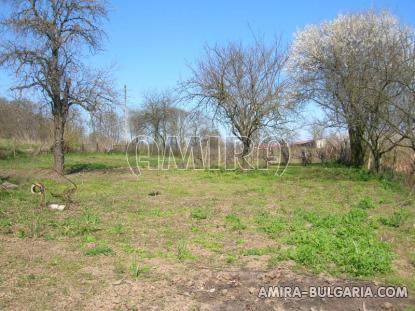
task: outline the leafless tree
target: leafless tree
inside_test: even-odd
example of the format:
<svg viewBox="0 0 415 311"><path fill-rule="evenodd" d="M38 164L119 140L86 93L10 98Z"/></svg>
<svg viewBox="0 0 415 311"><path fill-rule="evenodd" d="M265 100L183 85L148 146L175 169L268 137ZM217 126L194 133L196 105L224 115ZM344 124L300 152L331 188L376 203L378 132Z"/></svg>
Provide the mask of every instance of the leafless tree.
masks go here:
<svg viewBox="0 0 415 311"><path fill-rule="evenodd" d="M32 89L39 92L50 106L54 122L54 168L62 174L64 167L64 133L65 125L71 106L79 105L89 111L95 111L104 105L114 103L115 94L107 71L91 71L81 62L85 55L84 51L96 52L100 49L104 33L101 27L101 21L107 17L107 3L103 0L47 0L43 1L31 0L9 0L10 8L10 14L2 19L0 23L3 37L0 43L0 65L4 65L12 69L18 81L15 89L21 91Z"/></svg>
<svg viewBox="0 0 415 311"><path fill-rule="evenodd" d="M131 117L132 127L136 134L141 133L152 136L155 143L157 143L160 148L164 148L166 144L169 134L171 134L172 118L176 111L174 107L175 103L175 99L171 92L167 91L163 91L161 92L149 92L144 95L144 101L140 110L131 113Z"/></svg>
<svg viewBox="0 0 415 311"><path fill-rule="evenodd" d="M104 111L106 112L91 113L91 131L90 137L97 146L97 151L99 151L101 146L106 152L113 150L115 144L120 143L121 139L122 127L122 121L119 115L114 111Z"/></svg>
<svg viewBox="0 0 415 311"><path fill-rule="evenodd" d="M413 31L404 37L399 44L404 52L404 57L400 67L400 73L397 80L400 92L399 96L396 97L391 100L388 111L388 118L385 119L393 129L397 136L403 138L402 144L404 147L408 147L415 151L415 32Z"/></svg>
<svg viewBox="0 0 415 311"><path fill-rule="evenodd" d="M241 155L244 166L248 165L245 158L250 152L254 135L262 128L268 127L281 128L288 122L290 114L296 107L295 102L288 100L287 91L288 81L283 74L287 58L287 54L278 41L269 46L261 40L257 40L252 46L245 46L241 43L230 42L225 46L206 47L204 58L192 69L192 77L183 83L184 88L187 99L196 100L199 107L211 111L215 119L229 126L232 133L239 139L243 146Z"/></svg>
<svg viewBox="0 0 415 311"><path fill-rule="evenodd" d="M50 122L43 113L41 106L24 99L10 101L0 98L0 137L8 139L30 141L45 142L49 139Z"/></svg>

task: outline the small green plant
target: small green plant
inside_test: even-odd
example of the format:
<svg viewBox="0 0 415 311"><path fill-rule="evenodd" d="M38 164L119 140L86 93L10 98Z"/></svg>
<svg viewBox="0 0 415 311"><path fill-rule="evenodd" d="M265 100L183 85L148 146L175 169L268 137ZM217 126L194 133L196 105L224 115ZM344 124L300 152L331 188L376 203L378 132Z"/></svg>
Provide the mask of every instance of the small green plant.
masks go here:
<svg viewBox="0 0 415 311"><path fill-rule="evenodd" d="M10 220L2 218L1 220L0 218L0 227L10 227L12 224Z"/></svg>
<svg viewBox="0 0 415 311"><path fill-rule="evenodd" d="M281 218L273 217L267 213L260 213L257 217L256 221L260 229L268 234L273 238L275 238L279 237L286 227L287 226L286 221Z"/></svg>
<svg viewBox="0 0 415 311"><path fill-rule="evenodd" d="M124 225L122 223L118 223L116 224L112 227L110 229L110 233L120 235L124 233L125 233L126 230Z"/></svg>
<svg viewBox="0 0 415 311"><path fill-rule="evenodd" d="M192 240L192 242L203 247L204 248L217 253L221 253L223 250L223 243L221 243L220 238L217 236L211 236L202 234Z"/></svg>
<svg viewBox="0 0 415 311"><path fill-rule="evenodd" d="M359 201L359 204L358 202L357 207L364 210L368 209L372 209L375 208L375 205L371 197L366 197Z"/></svg>
<svg viewBox="0 0 415 311"><path fill-rule="evenodd" d="M88 243L92 243L96 242L96 237L92 235L88 235L84 236L83 240Z"/></svg>
<svg viewBox="0 0 415 311"><path fill-rule="evenodd" d="M107 255L113 254L114 252L110 247L104 244L99 244L95 246L86 251L85 254L87 256Z"/></svg>
<svg viewBox="0 0 415 311"><path fill-rule="evenodd" d="M208 217L208 213L205 209L201 209L200 208L193 210L191 213L191 217L195 219L202 220L207 219Z"/></svg>
<svg viewBox="0 0 415 311"><path fill-rule="evenodd" d="M59 227L62 235L72 237L86 235L88 235L99 230L98 225L99 220L97 216L93 213L87 210L81 217L70 217L64 220Z"/></svg>
<svg viewBox="0 0 415 311"><path fill-rule="evenodd" d="M237 255L230 253L228 255L227 253L226 261L228 264L232 264L236 262L238 258Z"/></svg>
<svg viewBox="0 0 415 311"><path fill-rule="evenodd" d="M139 265L137 260L135 259L134 259L131 264L130 267L130 271L132 276L136 278L140 277L142 275L146 274L150 271L150 267L149 267L145 265L141 266Z"/></svg>
<svg viewBox="0 0 415 311"><path fill-rule="evenodd" d="M262 248L253 248L244 250L240 253L244 256L261 256L274 253L278 251L278 249L276 248L268 247L264 247Z"/></svg>
<svg viewBox="0 0 415 311"><path fill-rule="evenodd" d="M0 233L12 233L12 222L9 220L4 218L0 218Z"/></svg>
<svg viewBox="0 0 415 311"><path fill-rule="evenodd" d="M22 239L26 237L27 236L25 230L21 229L19 229L17 233L18 238L21 238Z"/></svg>
<svg viewBox="0 0 415 311"><path fill-rule="evenodd" d="M387 217L382 217L379 219L382 224L386 226L393 227L397 228L404 224L409 217L410 215L408 211L402 208L397 211L394 212L391 216Z"/></svg>
<svg viewBox="0 0 415 311"><path fill-rule="evenodd" d="M181 240L178 242L177 249L177 258L182 261L182 260L191 259L191 260L195 259L195 256L190 252L188 248L187 243L185 240Z"/></svg>
<svg viewBox="0 0 415 311"><path fill-rule="evenodd" d="M229 214L225 217L225 221L230 225L232 230L237 231L241 231L247 228L246 227L246 226L237 215L233 214Z"/></svg>

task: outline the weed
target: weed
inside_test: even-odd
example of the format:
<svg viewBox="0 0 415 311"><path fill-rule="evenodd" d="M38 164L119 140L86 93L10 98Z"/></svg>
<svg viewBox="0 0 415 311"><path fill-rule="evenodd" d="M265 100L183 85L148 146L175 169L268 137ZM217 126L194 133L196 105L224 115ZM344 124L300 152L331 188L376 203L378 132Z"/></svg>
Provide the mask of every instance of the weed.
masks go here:
<svg viewBox="0 0 415 311"><path fill-rule="evenodd" d="M141 266L140 266L137 261L138 260L134 259L131 264L130 267L130 271L132 276L136 278L140 277L142 275L149 273L150 269L151 268L145 265Z"/></svg>
<svg viewBox="0 0 415 311"><path fill-rule="evenodd" d="M204 248L217 253L222 253L223 251L223 244L219 240L224 237L222 237L218 235L207 234L209 235L200 235L192 240L193 242L194 243L199 245L203 247Z"/></svg>
<svg viewBox="0 0 415 311"><path fill-rule="evenodd" d="M261 248L253 248L245 250L244 250L240 253L244 256L261 256L274 253L278 251L278 249L276 248L268 247L265 247Z"/></svg>
<svg viewBox="0 0 415 311"><path fill-rule="evenodd" d="M110 233L119 235L124 234L126 230L124 224L118 223L116 224L112 227L111 227L109 231L110 231Z"/></svg>
<svg viewBox="0 0 415 311"><path fill-rule="evenodd" d="M257 217L257 223L260 229L270 235L272 239L273 238L276 239L282 233L284 229L286 229L287 224L286 223L283 219L279 218L273 217L267 213L260 213Z"/></svg>
<svg viewBox="0 0 415 311"><path fill-rule="evenodd" d="M9 219L1 218L0 219L0 233L12 233L12 231L11 226L12 228L12 223Z"/></svg>
<svg viewBox="0 0 415 311"><path fill-rule="evenodd" d="M88 235L84 236L84 241L88 243L93 243L97 241L95 240L97 240L95 236L91 235Z"/></svg>
<svg viewBox="0 0 415 311"><path fill-rule="evenodd" d="M234 214L229 214L225 217L225 221L229 224L230 224L232 230L237 231L241 231L245 229L246 229L246 225L242 223L241 219L236 215Z"/></svg>
<svg viewBox="0 0 415 311"><path fill-rule="evenodd" d="M107 255L113 254L114 252L110 247L104 244L99 244L95 246L86 251L85 254L87 256Z"/></svg>
<svg viewBox="0 0 415 311"><path fill-rule="evenodd" d="M177 258L182 261L187 259L194 260L196 257L190 252L188 248L187 243L185 240L180 240L177 245Z"/></svg>
<svg viewBox="0 0 415 311"><path fill-rule="evenodd" d="M60 226L60 230L62 235L71 237L80 236L92 233L97 231L100 229L97 227L98 221L98 217L94 214L90 212L86 212L81 218L74 217L66 218Z"/></svg>
<svg viewBox="0 0 415 311"><path fill-rule="evenodd" d="M208 218L208 213L205 209L201 209L200 208L192 210L191 215L192 218L200 220L203 220Z"/></svg>
<svg viewBox="0 0 415 311"><path fill-rule="evenodd" d="M391 216L387 217L381 217L379 220L383 225L396 228L399 227L404 224L409 217L410 215L408 211L404 209L400 208L400 209L394 212Z"/></svg>
<svg viewBox="0 0 415 311"><path fill-rule="evenodd" d="M226 261L228 264L232 264L236 262L238 258L237 255L230 253L228 255L227 253Z"/></svg>
<svg viewBox="0 0 415 311"><path fill-rule="evenodd" d="M366 197L359 201L358 205L357 203L357 208L364 209L371 209L375 208L375 205L371 197Z"/></svg>

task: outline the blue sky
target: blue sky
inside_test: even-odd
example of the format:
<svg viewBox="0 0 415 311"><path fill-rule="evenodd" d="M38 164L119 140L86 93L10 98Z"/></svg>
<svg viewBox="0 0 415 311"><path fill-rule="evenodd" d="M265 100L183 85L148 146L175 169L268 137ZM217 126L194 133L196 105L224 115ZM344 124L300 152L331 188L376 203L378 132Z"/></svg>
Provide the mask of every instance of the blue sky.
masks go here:
<svg viewBox="0 0 415 311"><path fill-rule="evenodd" d="M370 8L387 8L408 23L415 23L415 0L365 1L316 1L282 0L266 1L117 1L113 2L113 9L107 29L109 40L106 45L107 51L98 58L101 64L114 61L118 64L116 76L120 85L127 84L131 95L131 102L139 102L142 92L148 89L174 87L177 80L187 78L189 65L202 55L204 44L222 43L230 40L252 40L251 28L254 33L259 33L270 39L281 34L285 40L290 41L294 32L308 24L317 23L334 18L337 14Z"/></svg>
<svg viewBox="0 0 415 311"><path fill-rule="evenodd" d="M129 91L129 102L132 107L139 105L143 91L173 87L178 80L186 78L189 73L188 66L202 55L204 45L225 42L229 40L252 40L252 31L271 39L280 34L287 43L291 40L293 33L308 24L317 23L335 18L338 14L371 8L380 9L387 9L407 23L415 27L415 0L396 0L322 1L279 0L269 1L220 1L216 0L206 1L148 1L120 0L113 1L109 21L105 26L108 37L104 52L91 59L92 65L101 66L117 63L115 75L120 90L125 83ZM0 73L0 96L8 96L9 80L4 73ZM310 113L315 107L310 106Z"/></svg>

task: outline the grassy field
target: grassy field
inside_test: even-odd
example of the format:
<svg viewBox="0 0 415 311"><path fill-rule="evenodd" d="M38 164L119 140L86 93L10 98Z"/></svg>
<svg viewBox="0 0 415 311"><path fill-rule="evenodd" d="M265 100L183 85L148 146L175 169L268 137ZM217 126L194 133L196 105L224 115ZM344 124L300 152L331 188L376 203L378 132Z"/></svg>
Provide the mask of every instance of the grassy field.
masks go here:
<svg viewBox="0 0 415 311"><path fill-rule="evenodd" d="M51 155L33 156L19 154L0 161L0 178L20 185L16 190L0 191L0 309L21 310L71 309L146 310L198 310L213 304L219 306L227 301L241 302L245 294L253 296L246 303L258 303L253 292L260 281L252 281L262 273L265 277L277 270L290 279L335 282L357 282L408 286L410 294L415 290L415 201L409 190L386 177L376 176L367 172L333 165L290 166L282 177L277 177L270 171L203 171L179 170L157 171L144 170L139 178L130 174L123 154L68 154L67 162L68 177L79 185L69 209L62 212L39 209L39 197L30 193L30 184L43 181L48 193L61 191L69 186L67 182L48 169L53 161ZM403 301L399 308L413 309L410 301ZM47 202L60 203L48 194ZM241 284L225 287L235 279ZM379 307L374 300L373 309Z"/></svg>

